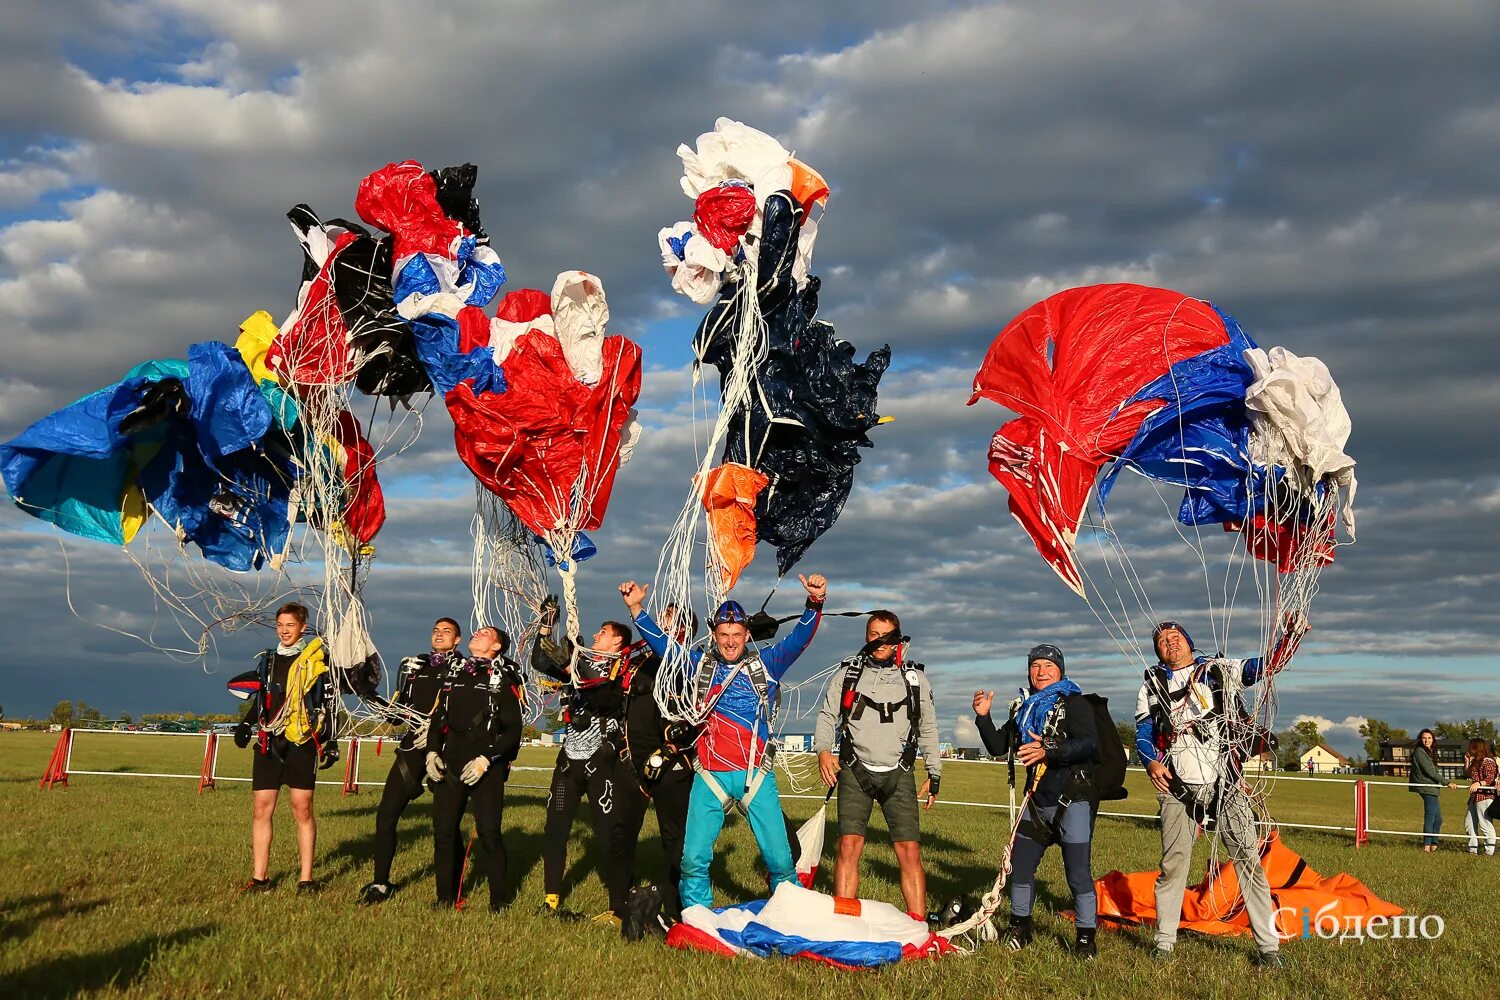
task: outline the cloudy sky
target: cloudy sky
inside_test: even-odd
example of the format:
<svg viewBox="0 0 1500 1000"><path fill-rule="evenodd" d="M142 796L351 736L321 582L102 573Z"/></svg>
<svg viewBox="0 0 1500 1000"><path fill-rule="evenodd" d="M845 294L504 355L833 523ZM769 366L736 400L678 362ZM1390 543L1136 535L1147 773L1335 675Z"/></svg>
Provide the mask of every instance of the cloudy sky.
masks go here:
<svg viewBox="0 0 1500 1000"><path fill-rule="evenodd" d="M302 263L283 212L304 200L326 217L349 214L359 178L390 160L478 163L485 221L515 287L549 287L559 269L594 271L609 292L614 328L645 348L644 444L623 472L582 591L586 618L616 613L615 582L650 574L695 462L685 367L696 308L672 292L658 262L655 231L689 215L674 149L728 115L772 133L833 182L816 254L824 317L865 351L889 342L897 359L880 392L886 414L842 519L801 564L832 579L831 607L897 609L935 681L945 736L973 739L964 708L975 687L1013 688L1032 642L1059 642L1079 682L1113 697L1124 718L1140 675L1089 609L1039 561L984 467L989 436L1007 415L991 404L965 407L972 375L993 335L1024 306L1066 286L1124 280L1169 287L1220 303L1258 342L1324 358L1340 382L1356 428L1348 448L1359 461L1360 537L1323 576L1308 643L1281 685L1281 720L1316 715L1344 750L1357 745L1350 722L1370 714L1406 726L1500 712L1500 549L1490 528L1500 511L1499 421L1500 83L1494 68L1500 11L1492 2L1136 2L717 4L522 2L446 3L55 0L0 9L0 440L146 358L182 356L190 342L230 338L250 311L290 309ZM122 551L58 536L8 505L0 514L0 596L8 625L0 700L9 716L45 712L60 698L83 698L110 711L228 708L222 685L265 642L265 634L228 635L208 662L176 659L115 629L173 646L171 622ZM366 592L378 641L388 656L419 650L437 614L468 618L471 487L440 404L426 407L419 443L381 467L392 510ZM1212 632L1199 554L1167 528L1159 499L1143 488L1122 502L1121 538L1150 577L1151 607ZM856 623L832 621L803 660L808 672L836 661L856 643ZM1231 653L1254 641L1255 599L1247 582L1230 623ZM759 605L775 563L765 551L738 593ZM1211 538L1204 553L1222 584L1228 543ZM157 564L177 589L192 586L192 565ZM379 416L371 437L411 431ZM1133 626L1150 627L1150 613L1129 598ZM795 611L795 595L783 589L772 610Z"/></svg>

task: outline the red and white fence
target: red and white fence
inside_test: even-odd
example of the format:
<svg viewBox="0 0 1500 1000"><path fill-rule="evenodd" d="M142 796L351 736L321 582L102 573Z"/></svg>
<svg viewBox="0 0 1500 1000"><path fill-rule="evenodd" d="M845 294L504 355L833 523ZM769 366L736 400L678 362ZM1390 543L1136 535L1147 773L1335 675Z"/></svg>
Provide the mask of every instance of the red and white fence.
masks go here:
<svg viewBox="0 0 1500 1000"><path fill-rule="evenodd" d="M124 732L105 730L64 729L39 786L45 789L69 784L69 778L82 775L196 780L199 793L215 789L220 782L250 782L250 777L221 775L218 771L221 731L199 733ZM74 747L79 736L119 736L199 740L204 748L198 772L74 769ZM1356 848L1370 844L1372 836L1419 838L1425 835L1419 831L1390 829L1370 826L1370 801L1373 793L1383 797L1388 793L1410 796L1406 782L1369 781L1358 777L1308 776L1265 772L1259 778L1264 781L1318 782L1349 787L1352 800L1350 825L1301 823L1277 821L1263 826L1350 834ZM358 794L363 780L361 771L367 751L381 756L390 739L377 737L349 737L341 739L343 767L342 779L319 779L318 785L340 786L342 795ZM952 807L1008 810L1007 803L944 799L938 804ZM1101 810L1099 815L1112 818L1156 822L1157 812ZM512 771L549 773L552 767L514 765ZM823 794L802 795L783 792L782 798L822 800ZM1450 840L1467 840L1463 833L1441 833L1432 836ZM548 784L512 783L512 787L546 790ZM963 762L967 765L996 762ZM802 755L785 753L784 758Z"/></svg>

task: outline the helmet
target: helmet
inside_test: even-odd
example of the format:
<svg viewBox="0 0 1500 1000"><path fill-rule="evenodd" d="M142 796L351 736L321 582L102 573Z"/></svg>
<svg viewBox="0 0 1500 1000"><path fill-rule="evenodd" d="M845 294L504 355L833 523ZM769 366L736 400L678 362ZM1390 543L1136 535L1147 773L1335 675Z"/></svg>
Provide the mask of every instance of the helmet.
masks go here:
<svg viewBox="0 0 1500 1000"><path fill-rule="evenodd" d="M1061 672L1065 674L1065 662L1063 653L1056 645L1044 643L1034 646L1030 651L1027 658L1028 665L1032 662L1039 659L1049 661L1055 664Z"/></svg>
<svg viewBox="0 0 1500 1000"><path fill-rule="evenodd" d="M1163 621L1155 626L1152 634L1153 650L1156 641L1164 630L1173 629L1181 633L1187 642L1190 649L1196 649L1192 639L1185 627L1176 621Z"/></svg>
<svg viewBox="0 0 1500 1000"><path fill-rule="evenodd" d="M737 601L730 600L722 603L712 617L711 626L716 627L723 624L739 624L748 626L749 616Z"/></svg>

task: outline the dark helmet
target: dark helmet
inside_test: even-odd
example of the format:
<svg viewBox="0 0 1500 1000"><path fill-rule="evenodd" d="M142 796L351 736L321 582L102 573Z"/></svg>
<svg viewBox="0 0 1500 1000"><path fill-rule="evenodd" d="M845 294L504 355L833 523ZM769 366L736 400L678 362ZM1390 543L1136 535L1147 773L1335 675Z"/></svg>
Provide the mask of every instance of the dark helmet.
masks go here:
<svg viewBox="0 0 1500 1000"><path fill-rule="evenodd" d="M1044 643L1034 646L1030 651L1027 658L1027 665L1036 660L1040 659L1049 661L1055 664L1061 673L1065 673L1065 660L1062 652L1056 645Z"/></svg>
<svg viewBox="0 0 1500 1000"><path fill-rule="evenodd" d="M716 627L723 624L739 624L748 626L749 616L739 602L732 600L723 602L714 614L711 623L711 627Z"/></svg>
<svg viewBox="0 0 1500 1000"><path fill-rule="evenodd" d="M1152 633L1153 653L1155 652L1155 644L1162 632L1168 629L1174 629L1180 632L1184 637L1187 642L1190 649L1197 649L1190 635L1184 626L1175 621L1163 621L1155 626Z"/></svg>

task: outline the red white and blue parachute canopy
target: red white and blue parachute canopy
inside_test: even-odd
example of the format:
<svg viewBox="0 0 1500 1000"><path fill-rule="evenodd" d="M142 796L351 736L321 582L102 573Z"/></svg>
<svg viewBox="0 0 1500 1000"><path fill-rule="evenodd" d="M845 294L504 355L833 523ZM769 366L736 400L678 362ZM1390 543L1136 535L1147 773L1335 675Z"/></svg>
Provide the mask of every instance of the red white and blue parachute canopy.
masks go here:
<svg viewBox="0 0 1500 1000"><path fill-rule="evenodd" d="M1008 489L1010 509L1046 561L1077 594L1084 590L1073 547L1100 469L1115 463L1098 485L1101 510L1122 468L1185 489L1177 519L1184 524L1220 523L1235 531L1254 523L1246 543L1257 556L1290 566L1304 534L1331 546L1323 514L1313 515L1316 503L1266 505L1272 497L1320 497L1330 485L1344 488L1346 526L1352 531L1353 462L1342 452L1349 421L1325 366L1278 350L1262 353L1232 318L1207 302L1170 290L1127 284L1067 289L1028 308L998 334L977 374L970 403L986 397L1020 414L994 434L989 451L991 473Z"/></svg>

